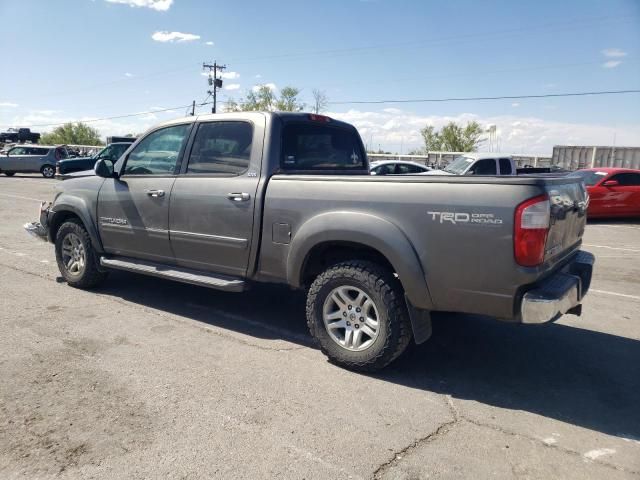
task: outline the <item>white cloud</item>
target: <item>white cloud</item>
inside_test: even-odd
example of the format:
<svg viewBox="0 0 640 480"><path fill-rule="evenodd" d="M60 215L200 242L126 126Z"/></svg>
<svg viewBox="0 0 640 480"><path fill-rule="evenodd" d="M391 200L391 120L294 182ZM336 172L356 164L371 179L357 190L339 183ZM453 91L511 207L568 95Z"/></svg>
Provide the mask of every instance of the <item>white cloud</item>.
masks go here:
<svg viewBox="0 0 640 480"><path fill-rule="evenodd" d="M166 42L185 42L192 41L200 39L200 36L198 35L187 33L162 31L158 31L152 34L151 38L156 41L165 43Z"/></svg>
<svg viewBox="0 0 640 480"><path fill-rule="evenodd" d="M614 68L620 65L622 62L618 60L609 60L611 61L607 61L602 64L603 68Z"/></svg>
<svg viewBox="0 0 640 480"><path fill-rule="evenodd" d="M272 92L273 91L277 90L277 86L273 83L267 83L265 84L255 85L252 87L252 91L255 92L259 91L261 87L265 86L269 88Z"/></svg>
<svg viewBox="0 0 640 480"><path fill-rule="evenodd" d="M578 145L611 144L615 132L618 145L635 145L640 137L640 124L614 128L605 125L572 123L546 120L534 117L522 117L510 114L490 117L484 117L471 113L464 113L454 116L424 116L409 112L393 113L383 111L373 112L350 110L346 112L326 113L330 116L354 124L358 129L365 143L371 143L376 150L379 144L383 149L399 152L402 144L404 153L422 146L421 130L426 125L433 125L438 129L451 121L463 124L473 120L477 121L486 128L490 125L496 125L502 151L516 153L528 153L551 156L553 145Z"/></svg>
<svg viewBox="0 0 640 480"><path fill-rule="evenodd" d="M262 78L262 75L261 74L257 74L256 73L255 78L258 79Z"/></svg>
<svg viewBox="0 0 640 480"><path fill-rule="evenodd" d="M214 42L212 41L208 41L204 43L207 45L212 46L214 45Z"/></svg>
<svg viewBox="0 0 640 480"><path fill-rule="evenodd" d="M170 8L173 3L173 0L105 0L109 3L113 3L129 5L131 7L143 7L152 9L158 11L166 11Z"/></svg>
<svg viewBox="0 0 640 480"><path fill-rule="evenodd" d="M228 91L236 90L240 89L241 85L239 84L228 84L224 86L225 91L226 90L230 90Z"/></svg>
<svg viewBox="0 0 640 480"><path fill-rule="evenodd" d="M0 108L4 107L9 108L14 108L19 106L18 104L11 102L0 102Z"/></svg>
<svg viewBox="0 0 640 480"><path fill-rule="evenodd" d="M124 75L126 77L130 78L134 76L133 74L129 72L125 72Z"/></svg>
<svg viewBox="0 0 640 480"><path fill-rule="evenodd" d="M617 48L608 48L610 49L606 49L602 50L602 54L607 57L612 58L616 58L623 57L627 55L627 53Z"/></svg>
<svg viewBox="0 0 640 480"><path fill-rule="evenodd" d="M516 108L520 106L520 103L516 102L515 102L510 105L515 108Z"/></svg>

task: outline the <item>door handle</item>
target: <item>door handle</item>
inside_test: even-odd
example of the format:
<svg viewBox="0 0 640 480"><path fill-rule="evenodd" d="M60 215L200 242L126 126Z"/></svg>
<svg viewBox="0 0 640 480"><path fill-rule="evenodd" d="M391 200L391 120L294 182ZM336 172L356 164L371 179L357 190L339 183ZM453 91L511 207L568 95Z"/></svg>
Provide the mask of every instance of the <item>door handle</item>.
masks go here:
<svg viewBox="0 0 640 480"><path fill-rule="evenodd" d="M242 192L244 193L228 193L227 195L229 199L238 202L244 201L248 201L250 198L250 193L246 193Z"/></svg>
<svg viewBox="0 0 640 480"><path fill-rule="evenodd" d="M149 189L145 191L147 195L155 198L159 197L163 197L165 194L166 193L162 190L151 190Z"/></svg>

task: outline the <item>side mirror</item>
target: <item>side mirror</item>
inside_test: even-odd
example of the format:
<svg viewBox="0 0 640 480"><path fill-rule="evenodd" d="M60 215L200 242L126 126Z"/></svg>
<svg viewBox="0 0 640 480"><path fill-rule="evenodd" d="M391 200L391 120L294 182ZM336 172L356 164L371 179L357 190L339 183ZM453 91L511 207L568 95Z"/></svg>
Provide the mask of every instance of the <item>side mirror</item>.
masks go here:
<svg viewBox="0 0 640 480"><path fill-rule="evenodd" d="M612 187L620 185L618 184L620 183L616 180L608 180L604 182L603 181L603 186L608 187Z"/></svg>
<svg viewBox="0 0 640 480"><path fill-rule="evenodd" d="M108 162L104 159L99 159L94 166L94 171L97 176L104 178L118 178L117 174L114 170L114 165L110 162Z"/></svg>

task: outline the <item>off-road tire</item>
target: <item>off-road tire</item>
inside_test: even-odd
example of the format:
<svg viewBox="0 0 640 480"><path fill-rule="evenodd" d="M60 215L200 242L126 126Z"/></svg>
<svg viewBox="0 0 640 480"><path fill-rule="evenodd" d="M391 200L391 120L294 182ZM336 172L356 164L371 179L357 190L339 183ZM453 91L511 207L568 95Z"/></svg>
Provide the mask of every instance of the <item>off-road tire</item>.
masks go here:
<svg viewBox="0 0 640 480"><path fill-rule="evenodd" d="M85 289L90 289L100 284L107 276L107 272L99 270L99 258L92 245L90 237L80 220L72 219L62 224L57 232L55 242L55 250L57 263L61 274L69 285L76 288ZM70 233L75 234L79 239L84 249L85 255L84 269L79 274L73 274L68 270L63 261L62 247L64 239Z"/></svg>
<svg viewBox="0 0 640 480"><path fill-rule="evenodd" d="M44 165L41 169L40 171L44 178L46 178L50 179L55 177L55 167L50 165Z"/></svg>
<svg viewBox="0 0 640 480"><path fill-rule="evenodd" d="M411 342L412 332L410 321L401 286L397 278L387 269L369 261L354 260L338 263L328 268L315 279L308 291L306 306L307 323L311 334L319 345L322 352L335 364L354 371L371 372L382 369L403 353ZM364 291L375 304L379 317L379 333L373 344L363 351L351 351L336 343L329 335L323 319L323 306L327 297L333 289L342 285L356 287Z"/></svg>

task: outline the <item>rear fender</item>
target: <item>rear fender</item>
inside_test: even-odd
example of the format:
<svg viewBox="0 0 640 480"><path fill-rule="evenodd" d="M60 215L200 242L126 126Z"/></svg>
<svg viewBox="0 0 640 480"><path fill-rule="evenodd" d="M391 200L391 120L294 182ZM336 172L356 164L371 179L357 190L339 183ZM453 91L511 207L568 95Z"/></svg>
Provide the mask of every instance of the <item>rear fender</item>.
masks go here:
<svg viewBox="0 0 640 480"><path fill-rule="evenodd" d="M374 249L384 256L393 267L411 304L417 308L431 310L433 306L426 279L418 255L406 235L396 225L381 217L360 212L343 211L324 213L311 218L301 226L292 239L287 262L287 277L289 284L297 288L302 287L304 270L308 256L314 247L327 242L346 242L358 244Z"/></svg>

